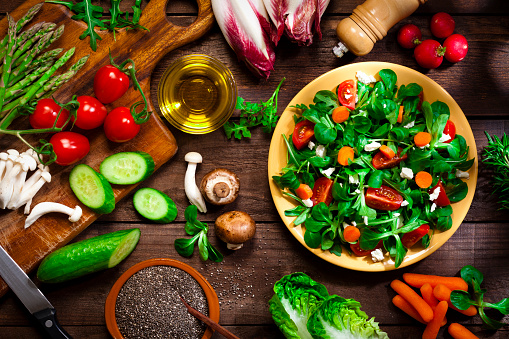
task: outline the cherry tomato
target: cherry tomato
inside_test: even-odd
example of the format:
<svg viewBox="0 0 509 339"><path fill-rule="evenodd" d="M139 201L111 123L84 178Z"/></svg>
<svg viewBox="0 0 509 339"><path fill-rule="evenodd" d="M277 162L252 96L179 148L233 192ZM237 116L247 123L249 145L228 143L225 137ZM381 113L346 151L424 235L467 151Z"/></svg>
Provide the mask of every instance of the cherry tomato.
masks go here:
<svg viewBox="0 0 509 339"><path fill-rule="evenodd" d="M96 98L89 96L80 96L76 99L80 104L79 109L78 107L76 118L75 125L82 129L89 130L98 127L102 125L108 113L106 107L100 102Z"/></svg>
<svg viewBox="0 0 509 339"><path fill-rule="evenodd" d="M333 201L332 193L332 189L333 181L326 177L322 177L315 181L313 189L313 194L311 198L310 198L313 203L313 205L317 205L318 203L323 202L328 205Z"/></svg>
<svg viewBox="0 0 509 339"><path fill-rule="evenodd" d="M69 165L74 163L84 158L88 153L90 149L90 145L88 139L83 135L78 133L67 131L62 131L64 132L59 132L53 135L49 141L52 145L57 158L55 162L60 165Z"/></svg>
<svg viewBox="0 0 509 339"><path fill-rule="evenodd" d="M432 194L437 187L440 187L440 191L438 196L437 199L433 200L433 201L438 207L446 206L450 205L450 201L448 197L444 187L441 180L439 180L437 184L428 191L429 194Z"/></svg>
<svg viewBox="0 0 509 339"><path fill-rule="evenodd" d="M429 69L433 69L439 67L443 61L444 49L437 40L428 39L420 43L414 50L414 56L417 62L421 67Z"/></svg>
<svg viewBox="0 0 509 339"><path fill-rule="evenodd" d="M104 129L106 137L111 141L116 142L123 142L128 141L132 139L137 135L140 130L140 125L135 122L129 108L125 107L117 107L110 112L107 116L104 122Z"/></svg>
<svg viewBox="0 0 509 339"><path fill-rule="evenodd" d="M342 82L342 83L338 85L337 92L338 99L340 104L352 110L356 109L355 108L356 98L356 92L357 92L355 84L353 80L346 80Z"/></svg>
<svg viewBox="0 0 509 339"><path fill-rule="evenodd" d="M303 120L296 125L293 132L292 139L293 143L298 150L300 150L307 145L310 140L314 137L314 125L311 121L307 120Z"/></svg>
<svg viewBox="0 0 509 339"><path fill-rule="evenodd" d="M383 169L392 168L396 166L401 162L407 159L408 157L407 153L406 153L402 156L401 157L402 148L398 147L398 152L392 159L388 159L380 150L377 154L376 153L372 160L372 165L377 169Z"/></svg>
<svg viewBox="0 0 509 339"><path fill-rule="evenodd" d="M455 22L453 18L448 14L444 12L439 12L432 16L430 27L433 35L438 38L445 38L451 35L455 28Z"/></svg>
<svg viewBox="0 0 509 339"><path fill-rule="evenodd" d="M445 58L450 62L455 63L460 61L464 59L468 51L468 45L467 41L465 37L459 34L453 34L446 39L443 44L445 51Z"/></svg>
<svg viewBox="0 0 509 339"><path fill-rule="evenodd" d="M52 128L55 123L55 120L57 120L56 127L63 127L69 116L69 110L63 109L59 116L61 108L53 99L49 98L45 98L38 101L36 107L34 111L29 117L29 121L32 128L37 129L43 129Z"/></svg>
<svg viewBox="0 0 509 339"><path fill-rule="evenodd" d="M366 197L365 195L366 205L369 207L380 210L391 210L391 211L399 209L404 199L397 191L387 186L383 185L379 188L375 188L369 187L366 191Z"/></svg>
<svg viewBox="0 0 509 339"><path fill-rule="evenodd" d="M123 96L129 87L129 80L128 76L112 65L107 65L100 68L96 73L94 79L94 94L101 103L106 104L113 102Z"/></svg>
<svg viewBox="0 0 509 339"><path fill-rule="evenodd" d="M354 244L350 244L350 248L355 255L358 256L366 256L371 254L371 252L377 249L382 247L383 243L381 239L374 249L370 250L365 250L360 247L360 243L359 241Z"/></svg>
<svg viewBox="0 0 509 339"><path fill-rule="evenodd" d="M410 232L406 233L403 235L401 240L403 245L407 248L411 248L429 232L430 228L428 224L423 224L418 228Z"/></svg>
<svg viewBox="0 0 509 339"><path fill-rule="evenodd" d="M444 128L443 133L444 134L446 134L450 136L450 139L446 141L443 142L445 143L450 143L455 138L456 134L456 128L454 123L450 120L448 120Z"/></svg>
<svg viewBox="0 0 509 339"><path fill-rule="evenodd" d="M422 38L422 34L420 30L416 25L410 24L406 24L399 29L397 37L397 40L401 47L408 49L414 48L419 43Z"/></svg>

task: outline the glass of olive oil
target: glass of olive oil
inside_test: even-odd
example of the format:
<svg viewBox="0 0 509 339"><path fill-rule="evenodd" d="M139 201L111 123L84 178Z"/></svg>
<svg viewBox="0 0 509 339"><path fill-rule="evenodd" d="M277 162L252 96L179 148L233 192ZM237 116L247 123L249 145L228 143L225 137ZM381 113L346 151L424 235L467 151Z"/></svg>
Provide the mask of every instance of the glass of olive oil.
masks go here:
<svg viewBox="0 0 509 339"><path fill-rule="evenodd" d="M231 116L235 108L237 96L237 88L233 76L227 67L218 60L207 55L195 54L182 57L175 61L164 73L158 87L158 103L162 114L168 122L181 131L193 134L203 134L211 132L221 127Z"/></svg>

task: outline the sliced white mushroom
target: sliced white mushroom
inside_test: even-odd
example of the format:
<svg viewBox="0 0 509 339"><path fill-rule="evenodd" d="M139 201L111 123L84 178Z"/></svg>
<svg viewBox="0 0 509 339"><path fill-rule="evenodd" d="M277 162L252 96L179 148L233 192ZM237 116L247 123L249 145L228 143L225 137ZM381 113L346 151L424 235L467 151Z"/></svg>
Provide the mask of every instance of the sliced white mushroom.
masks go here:
<svg viewBox="0 0 509 339"><path fill-rule="evenodd" d="M5 209L7 205L11 199L13 193L13 189L15 180L19 173L23 171L23 166L25 162L25 158L24 158L16 151L9 154L5 174L0 184L0 208ZM8 150L7 153L14 150Z"/></svg>
<svg viewBox="0 0 509 339"><path fill-rule="evenodd" d="M185 160L188 164L187 170L185 176L185 192L191 204L195 205L200 212L205 213L207 212L206 204L200 191L196 183L195 177L197 164L202 162L202 157L199 153L195 152L190 152L185 155Z"/></svg>
<svg viewBox="0 0 509 339"><path fill-rule="evenodd" d="M3 178L4 174L4 172L6 165L8 157L8 154L5 152L1 152L0 155L0 180Z"/></svg>
<svg viewBox="0 0 509 339"><path fill-rule="evenodd" d="M62 204L53 202L43 202L38 204L33 208L31 212L27 217L25 223L25 228L27 228L33 224L38 218L45 214L54 212L59 213L63 213L69 215L68 221L75 222L81 218L82 214L82 210L77 204L74 209Z"/></svg>
<svg viewBox="0 0 509 339"><path fill-rule="evenodd" d="M18 201L28 173L28 171L34 171L37 167L37 163L35 159L28 153L25 152L20 155L20 157L22 160L22 170L16 175L14 179L11 198L9 200L6 207L10 209L14 209L14 207L17 202Z"/></svg>
<svg viewBox="0 0 509 339"><path fill-rule="evenodd" d="M27 202L33 198L46 182L51 182L51 175L47 166L40 166L39 170L36 171L25 183L21 192L20 197L13 208L16 209L27 203Z"/></svg>

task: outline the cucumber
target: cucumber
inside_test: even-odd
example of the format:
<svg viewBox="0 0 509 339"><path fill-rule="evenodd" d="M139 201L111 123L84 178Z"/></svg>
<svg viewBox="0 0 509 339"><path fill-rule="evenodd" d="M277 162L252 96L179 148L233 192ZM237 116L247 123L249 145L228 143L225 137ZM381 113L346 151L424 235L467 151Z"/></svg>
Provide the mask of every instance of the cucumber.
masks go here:
<svg viewBox="0 0 509 339"><path fill-rule="evenodd" d="M135 193L133 199L133 203L136 210L139 213L144 217L158 223L168 223L174 220L177 215L177 207L170 197L161 191L151 188L142 188Z"/></svg>
<svg viewBox="0 0 509 339"><path fill-rule="evenodd" d="M123 185L134 184L144 180L154 172L154 162L152 157L147 153L139 151L137 152L120 152L112 155L103 160L100 166L100 171L109 182L113 184L119 184Z"/></svg>
<svg viewBox="0 0 509 339"><path fill-rule="evenodd" d="M80 277L87 274L114 267L128 256L134 249L139 241L140 233L140 229L135 228L133 229L122 230L98 236L77 242L63 247L53 252L44 259L38 269L37 274L38 279L42 282L49 283L58 283Z"/></svg>
<svg viewBox="0 0 509 339"><path fill-rule="evenodd" d="M113 191L111 185L104 177L104 176L94 170L89 166L85 164L79 164L72 169L69 176L70 187L78 199L85 205L97 213L104 214L112 212L115 207L115 200Z"/></svg>

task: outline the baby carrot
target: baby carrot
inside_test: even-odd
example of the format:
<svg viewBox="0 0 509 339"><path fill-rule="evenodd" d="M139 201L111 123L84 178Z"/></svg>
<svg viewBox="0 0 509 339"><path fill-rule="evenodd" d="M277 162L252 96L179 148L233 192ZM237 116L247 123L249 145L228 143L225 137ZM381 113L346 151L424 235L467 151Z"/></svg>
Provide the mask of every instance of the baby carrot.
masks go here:
<svg viewBox="0 0 509 339"><path fill-rule="evenodd" d="M422 298L426 301L427 304L431 307L434 312L437 306L439 302L435 297L433 294L433 289L429 283L425 283L420 289ZM447 321L447 320L444 316L444 319L441 325L442 326L446 325Z"/></svg>
<svg viewBox="0 0 509 339"><path fill-rule="evenodd" d="M354 159L354 149L348 146L344 146L339 150L337 160L338 158L338 163L343 166L348 166L349 164L349 158L352 162Z"/></svg>
<svg viewBox="0 0 509 339"><path fill-rule="evenodd" d="M449 327L448 328L448 333L455 339L479 339L479 338L462 325L457 323L451 323Z"/></svg>
<svg viewBox="0 0 509 339"><path fill-rule="evenodd" d="M437 336L441 326L443 320L446 314L448 307L448 303L445 301L440 301L435 310L433 318L427 325L422 336L423 339L435 339Z"/></svg>
<svg viewBox="0 0 509 339"><path fill-rule="evenodd" d="M335 108L332 113L332 120L337 123L341 123L345 121L349 118L350 113L347 107L343 106L338 106L340 107Z"/></svg>
<svg viewBox="0 0 509 339"><path fill-rule="evenodd" d="M403 120L404 106L400 106L399 109L398 117L397 119L397 123L401 123Z"/></svg>
<svg viewBox="0 0 509 339"><path fill-rule="evenodd" d="M394 291L395 291L400 295L408 302L412 305L421 316L424 322L428 322L432 320L433 316L433 311L429 305L411 288L407 285L399 280L393 280L390 284Z"/></svg>
<svg viewBox="0 0 509 339"><path fill-rule="evenodd" d="M396 155L394 151L389 147L387 145L383 145L381 146L380 146L379 150L384 154L386 158L390 160L391 159Z"/></svg>
<svg viewBox="0 0 509 339"><path fill-rule="evenodd" d="M428 188L432 183L433 178L432 178L431 174L425 171L419 171L415 176L415 181L418 187L419 186L421 188Z"/></svg>
<svg viewBox="0 0 509 339"><path fill-rule="evenodd" d="M414 141L415 145L419 147L423 147L429 144L431 140L431 134L427 132L418 132L414 137Z"/></svg>
<svg viewBox="0 0 509 339"><path fill-rule="evenodd" d="M404 281L411 286L418 288L422 287L425 283L429 283L433 288L438 284L442 284L448 287L452 290L461 290L468 291L468 286L466 282L462 278L458 277L447 277L432 275L428 275L413 273L404 273L403 276Z"/></svg>
<svg viewBox="0 0 509 339"><path fill-rule="evenodd" d="M356 242L360 237L360 231L357 227L353 226L348 226L344 228L343 234L345 241L350 242Z"/></svg>
<svg viewBox="0 0 509 339"><path fill-rule="evenodd" d="M411 317L423 324L426 324L420 315L412 305L407 302L404 298L399 295L396 295L392 300L393 304L404 312Z"/></svg>
<svg viewBox="0 0 509 339"><path fill-rule="evenodd" d="M442 284L436 284L438 285L434 287L433 293L436 298L441 301L445 301L448 302L449 306L453 309L465 315L469 316L473 316L477 314L477 310L475 306L471 305L468 309L464 310L461 310L453 306L450 300L450 296L452 291L446 286Z"/></svg>
<svg viewBox="0 0 509 339"><path fill-rule="evenodd" d="M300 184L298 188L295 191L298 197L304 200L311 198L313 194L313 190L306 184Z"/></svg>

